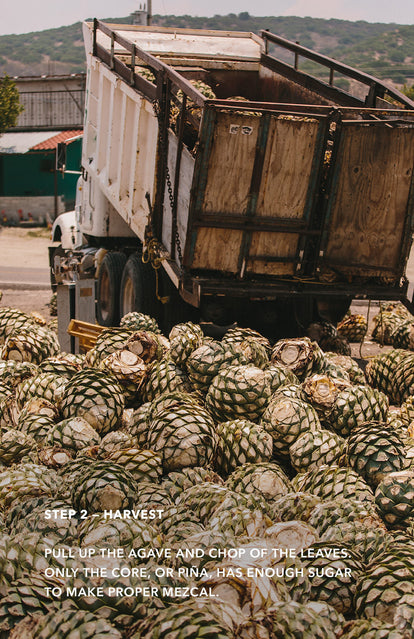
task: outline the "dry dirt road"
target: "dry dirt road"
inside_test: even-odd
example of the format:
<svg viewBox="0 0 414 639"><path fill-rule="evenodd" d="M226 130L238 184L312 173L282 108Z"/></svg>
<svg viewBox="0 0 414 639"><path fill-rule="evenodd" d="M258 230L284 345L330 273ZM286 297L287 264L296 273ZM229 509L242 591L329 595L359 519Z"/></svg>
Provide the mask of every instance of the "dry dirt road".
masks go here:
<svg viewBox="0 0 414 639"><path fill-rule="evenodd" d="M27 312L36 311L49 318L49 309L47 305L50 300L51 294L48 258L48 246L51 245L50 238L50 231L45 228L37 228L31 229L0 227L0 290L3 294L0 305L15 307Z"/></svg>
<svg viewBox="0 0 414 639"><path fill-rule="evenodd" d="M48 320L50 316L48 304L51 296L49 277L48 248L51 244L49 230L45 228L28 229L0 227L0 289L3 293L0 306L11 306L28 312L35 311L39 312ZM362 345L356 344L352 345L352 354L358 358L367 358L379 351L380 347L368 339ZM352 307L353 312L363 314L370 319L378 313L378 303L372 302L370 308L366 302L356 301ZM414 283L414 249L408 264L407 273L409 280Z"/></svg>

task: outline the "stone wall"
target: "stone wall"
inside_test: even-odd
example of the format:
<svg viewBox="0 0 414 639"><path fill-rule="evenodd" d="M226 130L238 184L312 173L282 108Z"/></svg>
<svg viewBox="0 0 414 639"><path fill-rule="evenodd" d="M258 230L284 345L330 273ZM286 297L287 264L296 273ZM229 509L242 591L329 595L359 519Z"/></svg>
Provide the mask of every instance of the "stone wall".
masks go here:
<svg viewBox="0 0 414 639"><path fill-rule="evenodd" d="M14 197L0 197L0 223L7 225L19 224L22 222L35 222L41 225L51 223L55 217L55 198L52 196L31 196L27 197L19 196ZM65 212L64 200L62 196L57 198L57 214Z"/></svg>

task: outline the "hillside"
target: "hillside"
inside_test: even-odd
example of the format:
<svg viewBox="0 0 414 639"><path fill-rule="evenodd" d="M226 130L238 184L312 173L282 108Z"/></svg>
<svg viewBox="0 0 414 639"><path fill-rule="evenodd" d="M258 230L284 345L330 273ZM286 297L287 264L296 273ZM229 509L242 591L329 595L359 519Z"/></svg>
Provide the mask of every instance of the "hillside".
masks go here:
<svg viewBox="0 0 414 639"><path fill-rule="evenodd" d="M292 17L255 17L244 13L208 18L185 16L154 16L153 23L162 26L238 30L257 32L261 29L266 29L356 67L384 79L390 80L397 85L414 83L414 26L406 25L346 21L333 19L329 20ZM0 74L25 75L73 73L85 70L81 22L73 25L26 34L0 36ZM130 23L130 17L108 19L108 21ZM312 71L312 67L303 63L302 68Z"/></svg>

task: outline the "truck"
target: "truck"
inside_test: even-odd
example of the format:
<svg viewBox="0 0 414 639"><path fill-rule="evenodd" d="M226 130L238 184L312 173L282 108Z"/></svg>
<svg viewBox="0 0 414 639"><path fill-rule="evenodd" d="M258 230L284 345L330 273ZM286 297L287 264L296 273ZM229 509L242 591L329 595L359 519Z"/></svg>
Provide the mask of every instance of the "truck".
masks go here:
<svg viewBox="0 0 414 639"><path fill-rule="evenodd" d="M179 321L194 320L226 327L233 322L258 329L274 336L298 334L319 317L336 323L354 298L400 301L411 308L410 290L405 271L411 246L413 225L414 102L385 82L265 30L255 33L164 28L105 23L95 19L82 25L88 66L82 160L75 212L56 219L53 229L53 240L67 239L50 254L55 278L92 278L96 283L96 321L103 326L116 326L124 314L135 310L155 317L165 330Z"/></svg>

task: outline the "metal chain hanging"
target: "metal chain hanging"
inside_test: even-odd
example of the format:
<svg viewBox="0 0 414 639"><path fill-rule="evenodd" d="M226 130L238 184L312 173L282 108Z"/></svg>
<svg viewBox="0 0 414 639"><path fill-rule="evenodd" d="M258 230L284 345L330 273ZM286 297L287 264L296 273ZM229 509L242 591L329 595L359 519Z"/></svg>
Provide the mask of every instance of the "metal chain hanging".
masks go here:
<svg viewBox="0 0 414 639"><path fill-rule="evenodd" d="M159 296L159 276L158 272L165 257L162 256L161 251L162 247L155 236L153 231L152 220L152 206L149 191L145 195L149 208L149 212L147 218L147 224L144 233L144 241L142 255L141 259L144 264L150 263L155 272L156 288L155 294L157 299L163 304L168 303L170 299L169 296Z"/></svg>
<svg viewBox="0 0 414 639"><path fill-rule="evenodd" d="M150 263L154 270L156 281L156 297L163 305L169 302L169 296L159 296L159 277L158 272L162 262L165 258L162 254L162 246L155 235L153 227L153 212L151 200L149 191L145 196L148 204L149 210L146 227L144 233L144 241L142 255L142 262L146 264ZM164 133L159 102L156 99L153 103L153 109L158 121L159 129L159 139L161 152L167 154L167 142ZM166 182L171 210L173 213L175 206L175 202L169 169L167 161L165 168ZM177 225L176 223L174 238L179 262L180 274L182 274L183 268L183 262L181 244Z"/></svg>
<svg viewBox="0 0 414 639"><path fill-rule="evenodd" d="M167 155L167 141L164 132L162 120L162 115L159 102L155 100L152 102L155 114L158 120L159 132L160 147L163 153ZM173 213L175 206L175 202L170 174L168 164L168 158L165 167L166 181L171 211ZM183 272L183 262L181 244L177 224L175 224L175 231L174 238L179 262L180 274Z"/></svg>

